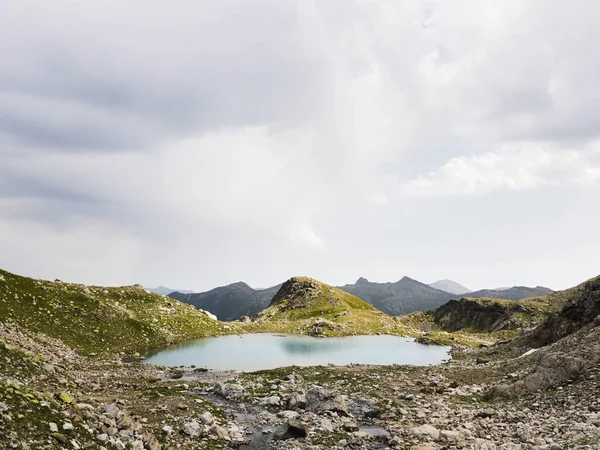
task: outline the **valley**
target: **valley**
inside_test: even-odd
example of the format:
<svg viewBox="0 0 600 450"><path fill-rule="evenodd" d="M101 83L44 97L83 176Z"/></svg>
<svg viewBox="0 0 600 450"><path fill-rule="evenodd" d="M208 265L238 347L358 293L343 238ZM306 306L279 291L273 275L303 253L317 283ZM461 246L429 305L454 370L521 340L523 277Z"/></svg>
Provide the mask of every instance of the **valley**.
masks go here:
<svg viewBox="0 0 600 450"><path fill-rule="evenodd" d="M573 288L533 299L513 300L460 298L430 311L391 317L349 293L306 277L295 277L284 283L265 310L248 320L221 322L208 313L137 286L107 288L30 279L1 271L0 276L0 433L5 448L30 449L224 449L387 449L520 449L553 450L571 448L594 449L600 441L600 401L594 393L600 389L600 276ZM285 367L254 372L208 371L196 363L168 367L144 363L147 351L202 337L233 335L258 332L291 333L318 336L341 336L380 334L415 337L420 343L452 345L452 361L432 366L354 364L343 366Z"/></svg>

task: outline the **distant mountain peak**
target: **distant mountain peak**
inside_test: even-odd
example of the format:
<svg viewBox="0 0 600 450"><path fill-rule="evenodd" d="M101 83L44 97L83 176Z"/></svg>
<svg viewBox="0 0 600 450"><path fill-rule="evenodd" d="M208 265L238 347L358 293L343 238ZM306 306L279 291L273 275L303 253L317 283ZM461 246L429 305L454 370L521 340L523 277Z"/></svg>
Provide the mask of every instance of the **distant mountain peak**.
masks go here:
<svg viewBox="0 0 600 450"><path fill-rule="evenodd" d="M430 284L428 285L434 288L443 291L456 295L462 295L467 293L471 291L471 290L464 286L452 280L447 279L443 279Z"/></svg>
<svg viewBox="0 0 600 450"><path fill-rule="evenodd" d="M363 277L359 277L355 284L358 285L366 285L370 283L369 280Z"/></svg>

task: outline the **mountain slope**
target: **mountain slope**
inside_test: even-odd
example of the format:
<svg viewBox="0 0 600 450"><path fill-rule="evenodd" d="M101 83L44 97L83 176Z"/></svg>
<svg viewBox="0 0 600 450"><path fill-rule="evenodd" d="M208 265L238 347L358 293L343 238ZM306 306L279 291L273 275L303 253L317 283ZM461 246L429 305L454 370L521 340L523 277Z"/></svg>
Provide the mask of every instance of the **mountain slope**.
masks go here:
<svg viewBox="0 0 600 450"><path fill-rule="evenodd" d="M443 279L445 280L440 280L429 284L429 286L442 291L457 295L462 295L471 291L464 286L458 283L448 279Z"/></svg>
<svg viewBox="0 0 600 450"><path fill-rule="evenodd" d="M402 315L417 311L426 311L437 307L456 297L455 295L434 288L428 285L407 277L404 277L396 283L375 283L371 282L361 277L355 284L342 286L339 288L366 301L374 306L378 309L390 315Z"/></svg>
<svg viewBox="0 0 600 450"><path fill-rule="evenodd" d="M554 291L548 288L540 286L535 287L517 286L512 287L499 290L489 289L485 289L468 293L468 298L493 298L511 300L518 300L531 297L537 297L552 294Z"/></svg>
<svg viewBox="0 0 600 450"><path fill-rule="evenodd" d="M270 307L255 316L252 321L244 325L247 331L269 331L333 336L340 335L385 333L398 334L400 330L397 321L378 310L366 302L342 290L306 277L294 277L283 284L271 302Z"/></svg>
<svg viewBox="0 0 600 450"><path fill-rule="evenodd" d="M563 338L596 322L596 326L600 324L597 319L600 315L600 275L570 289L553 294L547 297L558 298L565 304L563 308L547 317L545 321L533 330L514 341L518 345L537 348L551 344Z"/></svg>
<svg viewBox="0 0 600 450"><path fill-rule="evenodd" d="M464 298L452 300L436 309L427 313L437 325L446 331L453 332L461 330L467 330L473 332L485 332L489 333L527 328L538 324L552 312L558 310L561 304L556 302L546 302L544 297L537 299L508 300L496 299L484 299Z"/></svg>
<svg viewBox="0 0 600 450"><path fill-rule="evenodd" d="M268 307L273 297L282 285L278 285L267 289L260 290L256 290L242 282L237 282L226 286L218 287L209 291L201 293L186 294L178 292L169 293L169 297L194 306L199 309L208 311L217 316L218 320L231 321L239 319L243 316L252 316Z"/></svg>
<svg viewBox="0 0 600 450"><path fill-rule="evenodd" d="M142 286L104 287L38 280L16 275L0 270L0 322L12 324L31 331L44 333L63 342L82 354L97 353L117 353L121 351L138 351L163 346L179 340L227 333L224 325L192 307L160 295L148 292Z"/></svg>

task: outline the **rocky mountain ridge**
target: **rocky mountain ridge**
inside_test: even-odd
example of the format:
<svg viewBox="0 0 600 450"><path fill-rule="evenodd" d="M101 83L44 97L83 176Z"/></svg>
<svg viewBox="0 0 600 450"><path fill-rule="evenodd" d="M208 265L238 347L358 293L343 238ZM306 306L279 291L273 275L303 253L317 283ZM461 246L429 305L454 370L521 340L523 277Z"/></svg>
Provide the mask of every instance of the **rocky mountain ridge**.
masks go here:
<svg viewBox="0 0 600 450"><path fill-rule="evenodd" d="M355 283L337 287L368 302L384 313L395 316L420 311L425 311L437 308L452 299L458 298L463 294L458 291L468 290L457 283L447 280L440 280L437 285L445 289L439 289L434 286L425 284L406 276L396 282L386 283L374 283L361 276ZM239 282L224 286L218 287L206 292L189 294L175 292L168 294L171 298L190 304L216 315L220 320L229 321L237 320L244 316L251 317L268 307L272 299L280 288L281 284L265 289L254 289L245 283ZM524 287L513 287L504 291L484 290L469 293L468 297L481 298L497 298L515 300L537 296L546 295L554 291L541 287L532 288Z"/></svg>

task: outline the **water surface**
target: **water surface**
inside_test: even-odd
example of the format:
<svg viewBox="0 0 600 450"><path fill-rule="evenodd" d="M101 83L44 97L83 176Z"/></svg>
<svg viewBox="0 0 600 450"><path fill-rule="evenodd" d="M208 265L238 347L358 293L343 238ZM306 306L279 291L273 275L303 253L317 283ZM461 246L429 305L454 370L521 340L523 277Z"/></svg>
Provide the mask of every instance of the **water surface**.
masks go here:
<svg viewBox="0 0 600 450"><path fill-rule="evenodd" d="M449 359L449 346L428 346L417 343L413 339L387 335L320 338L298 335L258 334L244 334L200 339L181 343L147 355L147 363L171 366L190 365L216 370L230 370L251 371L296 365L301 366L362 364L385 365L397 364L420 365L438 364Z"/></svg>

